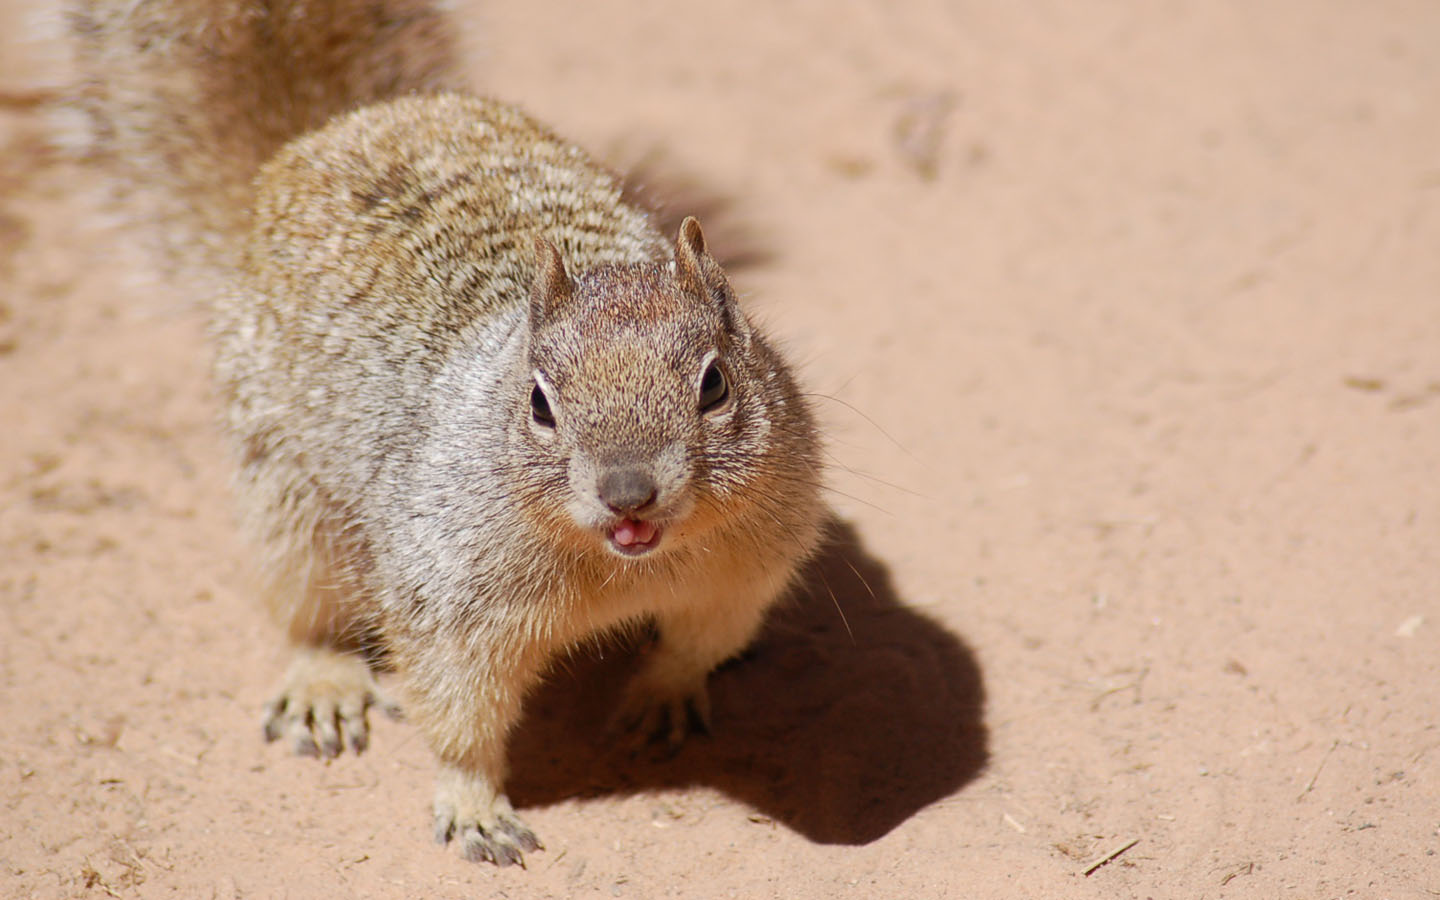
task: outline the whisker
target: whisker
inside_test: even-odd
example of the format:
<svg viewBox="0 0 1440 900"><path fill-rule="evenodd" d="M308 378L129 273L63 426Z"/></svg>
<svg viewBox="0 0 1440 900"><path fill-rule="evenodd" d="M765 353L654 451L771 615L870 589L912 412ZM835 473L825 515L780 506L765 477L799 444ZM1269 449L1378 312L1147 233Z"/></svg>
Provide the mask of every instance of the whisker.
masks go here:
<svg viewBox="0 0 1440 900"><path fill-rule="evenodd" d="M857 646L854 633L832 587L822 571L819 571L822 583L834 606L850 639L852 646Z"/></svg>
<svg viewBox="0 0 1440 900"><path fill-rule="evenodd" d="M895 438L870 416L854 405L836 396L818 392L808 392L804 396L825 399L840 405L866 421L898 449L907 456L928 470L929 466Z"/></svg>

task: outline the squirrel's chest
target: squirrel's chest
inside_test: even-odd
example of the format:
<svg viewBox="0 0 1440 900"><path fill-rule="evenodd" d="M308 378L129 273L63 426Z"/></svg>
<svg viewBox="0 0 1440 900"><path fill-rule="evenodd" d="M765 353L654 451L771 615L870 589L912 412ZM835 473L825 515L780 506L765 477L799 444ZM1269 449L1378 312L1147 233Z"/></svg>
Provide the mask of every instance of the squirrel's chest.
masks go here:
<svg viewBox="0 0 1440 900"><path fill-rule="evenodd" d="M567 644L627 623L654 617L666 618L677 614L703 618L707 610L744 602L747 595L755 593L757 602L763 602L755 588L757 573L732 561L702 559L676 568L638 567L620 577L581 586L562 599L557 597L550 607L566 621L552 623Z"/></svg>

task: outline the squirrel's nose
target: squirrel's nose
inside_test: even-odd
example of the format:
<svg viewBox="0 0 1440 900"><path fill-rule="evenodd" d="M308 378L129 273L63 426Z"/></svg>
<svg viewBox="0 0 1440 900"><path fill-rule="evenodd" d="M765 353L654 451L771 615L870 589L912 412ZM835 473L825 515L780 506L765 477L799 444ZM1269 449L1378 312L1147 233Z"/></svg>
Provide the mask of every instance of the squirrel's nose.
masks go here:
<svg viewBox="0 0 1440 900"><path fill-rule="evenodd" d="M622 515L632 514L654 504L657 494L657 487L651 473L639 468L610 469L600 476L597 486L599 497L611 510Z"/></svg>

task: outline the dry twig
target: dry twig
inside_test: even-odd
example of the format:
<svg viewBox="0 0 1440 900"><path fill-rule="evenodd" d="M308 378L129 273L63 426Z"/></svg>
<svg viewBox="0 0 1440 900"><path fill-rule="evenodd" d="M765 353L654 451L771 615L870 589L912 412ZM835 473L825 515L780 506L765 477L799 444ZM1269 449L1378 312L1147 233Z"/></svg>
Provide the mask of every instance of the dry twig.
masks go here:
<svg viewBox="0 0 1440 900"><path fill-rule="evenodd" d="M1337 749L1340 739L1336 737L1326 752L1306 786L1298 797L1296 802L1303 800L1305 796L1312 791L1317 782L1318 778L1333 752Z"/></svg>
<svg viewBox="0 0 1440 900"><path fill-rule="evenodd" d="M1116 858L1139 842L1138 838L1128 841L1093 860L1083 868L1082 874L1088 877L1095 871Z"/></svg>

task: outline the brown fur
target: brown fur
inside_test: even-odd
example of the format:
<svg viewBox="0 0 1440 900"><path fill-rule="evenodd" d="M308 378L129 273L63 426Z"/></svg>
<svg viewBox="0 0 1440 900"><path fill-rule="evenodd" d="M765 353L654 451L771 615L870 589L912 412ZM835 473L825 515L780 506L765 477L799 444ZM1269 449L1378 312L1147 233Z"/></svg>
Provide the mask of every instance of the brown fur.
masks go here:
<svg viewBox="0 0 1440 900"><path fill-rule="evenodd" d="M706 718L706 674L744 647L817 539L820 516L818 443L810 414L784 362L745 316L692 218L670 242L622 198L615 178L513 106L432 88L446 77L447 39L434 13L422 2L156 0L86 4L74 17L96 77L90 93L103 144L177 221L176 234L208 249L198 254L173 241L180 263L202 263L224 285L214 303L215 370L238 463L237 490L245 526L259 549L271 609L297 648L297 660L269 714L267 732L327 756L366 744L365 708L380 697L362 652L376 641L392 659L407 689L407 713L425 734L442 765L435 803L437 836L458 838L466 855L509 864L540 845L504 799L505 741L526 693L558 654L604 630L651 619L661 635L617 714L622 723L681 740L690 714ZM654 550L625 543L624 523L660 529Z"/></svg>

